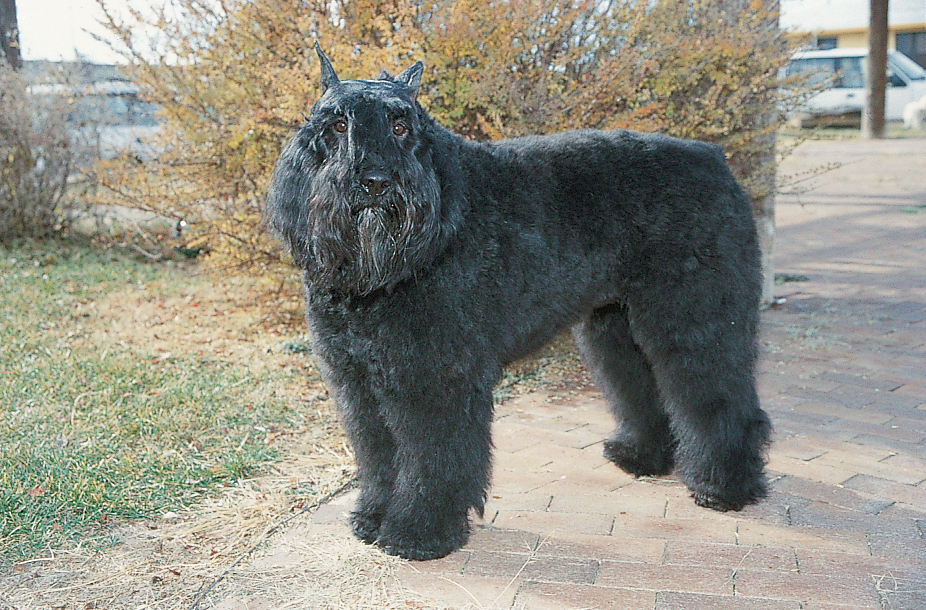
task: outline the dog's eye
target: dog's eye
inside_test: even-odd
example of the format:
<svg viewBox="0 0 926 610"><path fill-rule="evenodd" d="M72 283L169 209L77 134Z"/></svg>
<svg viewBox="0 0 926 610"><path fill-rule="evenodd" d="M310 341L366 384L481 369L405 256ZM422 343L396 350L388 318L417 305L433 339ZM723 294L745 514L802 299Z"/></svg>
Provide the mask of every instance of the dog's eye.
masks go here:
<svg viewBox="0 0 926 610"><path fill-rule="evenodd" d="M339 133L345 133L348 129L348 122L344 119L338 119L333 125L334 130Z"/></svg>
<svg viewBox="0 0 926 610"><path fill-rule="evenodd" d="M393 134L397 137L402 137L406 135L408 131L407 125L402 121L394 121L392 129Z"/></svg>

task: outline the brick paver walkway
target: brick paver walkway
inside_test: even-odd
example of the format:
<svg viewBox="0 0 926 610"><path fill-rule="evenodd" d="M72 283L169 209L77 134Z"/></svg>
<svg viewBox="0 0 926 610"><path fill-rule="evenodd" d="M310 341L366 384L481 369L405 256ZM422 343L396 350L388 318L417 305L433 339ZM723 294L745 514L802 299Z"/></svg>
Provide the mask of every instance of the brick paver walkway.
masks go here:
<svg viewBox="0 0 926 610"><path fill-rule="evenodd" d="M742 609L771 610L926 609L926 139L872 142L805 142L783 166L783 172L800 172L834 161L845 165L799 186L817 185L813 191L778 198L777 269L792 280L777 287L787 302L763 314L763 357L759 373L760 394L777 430L768 465L772 491L766 502L738 513L721 514L697 507L675 477L635 480L604 460L601 443L614 426L600 395L593 389L565 396L532 394L499 406L494 431L496 447L494 477L486 514L467 547L442 560L405 565L398 576L403 584L430 599L456 607L538 609ZM318 523L349 507L349 497L317 515Z"/></svg>

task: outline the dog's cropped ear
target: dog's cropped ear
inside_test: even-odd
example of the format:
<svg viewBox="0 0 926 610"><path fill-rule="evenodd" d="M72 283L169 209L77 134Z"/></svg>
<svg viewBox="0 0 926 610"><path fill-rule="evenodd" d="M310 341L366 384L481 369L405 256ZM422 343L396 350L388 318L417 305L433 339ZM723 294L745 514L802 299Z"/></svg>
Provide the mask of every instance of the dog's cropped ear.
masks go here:
<svg viewBox="0 0 926 610"><path fill-rule="evenodd" d="M319 58L321 66L321 96L331 87L336 85L340 82L328 58L322 51L317 41L316 41L314 46Z"/></svg>
<svg viewBox="0 0 926 610"><path fill-rule="evenodd" d="M412 102L416 99L420 85L424 66L421 60L417 62L394 78L394 82L404 85L410 89Z"/></svg>

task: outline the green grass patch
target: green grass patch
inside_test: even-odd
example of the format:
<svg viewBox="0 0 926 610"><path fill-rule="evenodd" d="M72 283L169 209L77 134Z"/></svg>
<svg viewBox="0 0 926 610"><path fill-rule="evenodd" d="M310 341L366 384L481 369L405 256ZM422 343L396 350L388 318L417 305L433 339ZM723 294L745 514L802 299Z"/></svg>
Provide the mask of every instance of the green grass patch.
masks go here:
<svg viewBox="0 0 926 610"><path fill-rule="evenodd" d="M167 266L147 264L108 250L62 243L0 247L0 452L0 552L3 563L33 556L43 549L106 538L107 525L117 521L142 518L161 511L178 509L248 474L275 457L273 446L264 443L269 431L293 426L286 402L261 389L263 380L252 379L244 366L211 361L194 355L178 355L162 360L114 341L104 347L69 341L81 324L107 324L75 315L75 303L132 286L154 283L167 292L178 285L178 271Z"/></svg>
<svg viewBox="0 0 926 610"><path fill-rule="evenodd" d="M914 214L926 212L926 204L918 205L903 209L902 212L912 214Z"/></svg>

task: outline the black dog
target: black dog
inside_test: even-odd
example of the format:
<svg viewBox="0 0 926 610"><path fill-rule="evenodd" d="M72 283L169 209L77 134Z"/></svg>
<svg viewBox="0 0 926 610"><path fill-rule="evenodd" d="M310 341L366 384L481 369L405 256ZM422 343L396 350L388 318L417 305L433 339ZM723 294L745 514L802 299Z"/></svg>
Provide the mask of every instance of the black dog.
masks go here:
<svg viewBox="0 0 926 610"><path fill-rule="evenodd" d="M472 143L443 129L415 102L424 66L419 62L396 77L341 82L321 50L322 96L278 160L269 190L265 221L283 240L303 273L308 323L328 383L336 399L358 462L361 493L351 524L357 537L402 557L421 560L444 556L467 542L470 508L482 513L490 476L492 390L504 365L531 352L570 324L588 365L609 400L620 427L603 449L608 459L634 475L661 475L676 469L700 506L735 511L765 496L764 456L771 424L759 406L754 381L760 284L759 252L750 205L725 164L722 149L708 144L628 131L582 131L488 143Z"/></svg>

